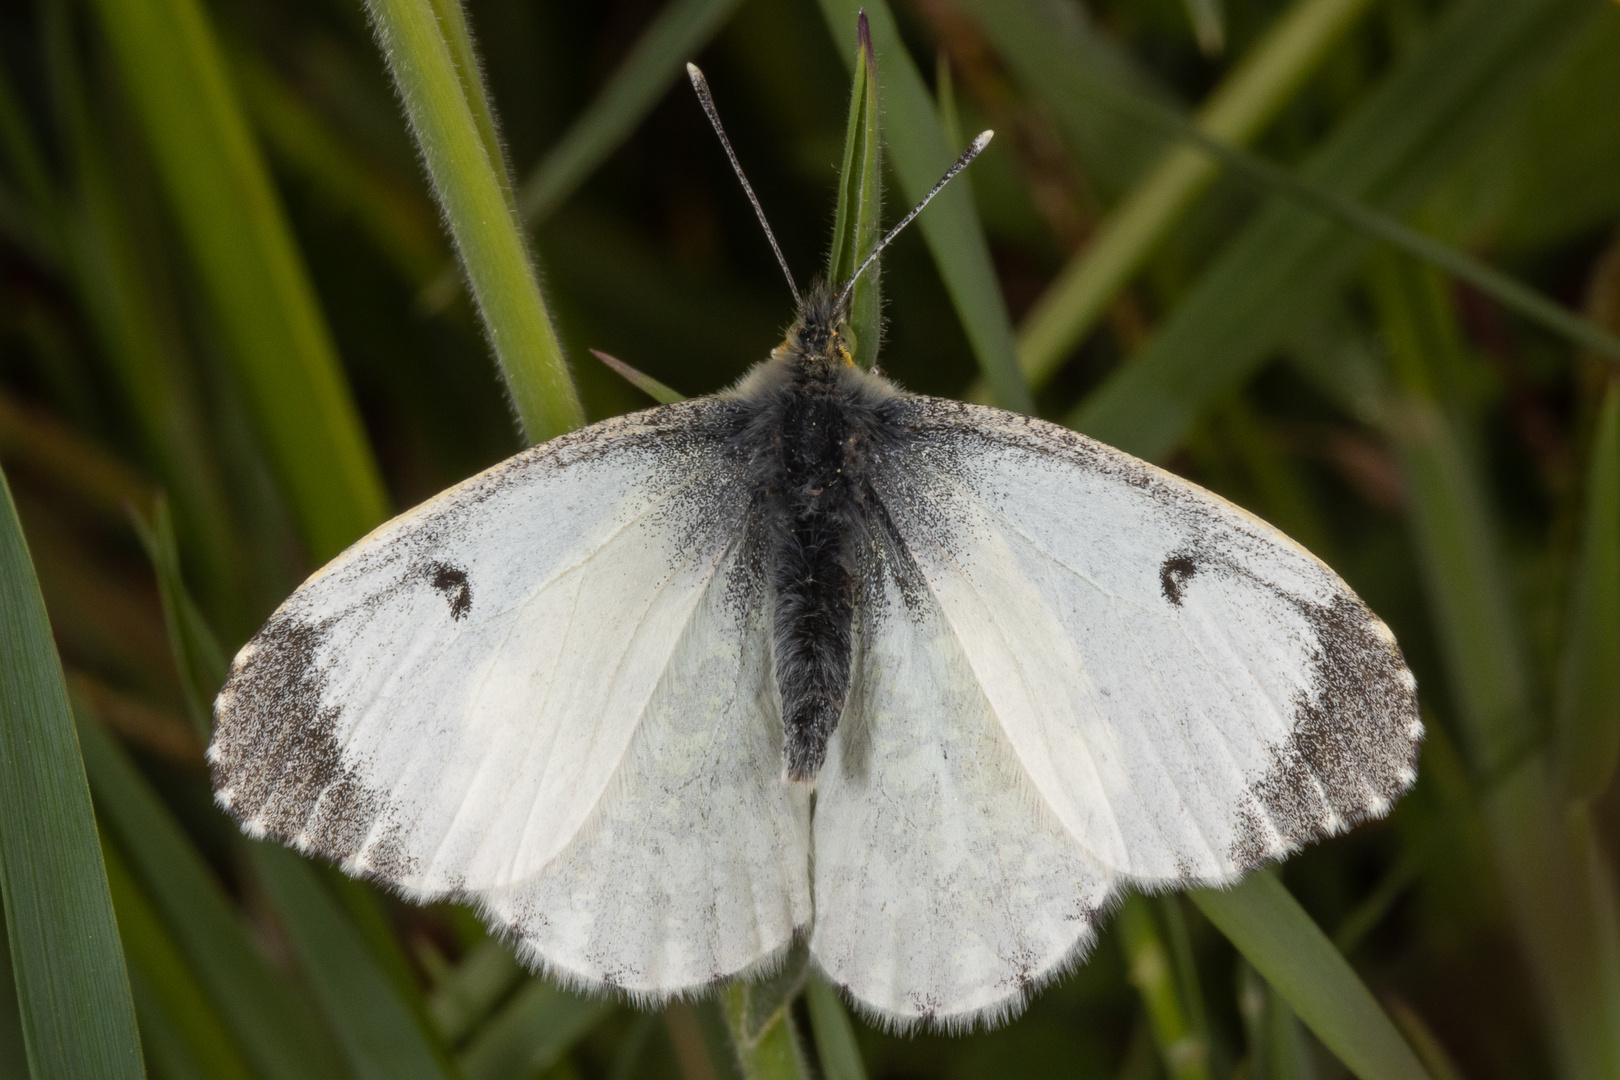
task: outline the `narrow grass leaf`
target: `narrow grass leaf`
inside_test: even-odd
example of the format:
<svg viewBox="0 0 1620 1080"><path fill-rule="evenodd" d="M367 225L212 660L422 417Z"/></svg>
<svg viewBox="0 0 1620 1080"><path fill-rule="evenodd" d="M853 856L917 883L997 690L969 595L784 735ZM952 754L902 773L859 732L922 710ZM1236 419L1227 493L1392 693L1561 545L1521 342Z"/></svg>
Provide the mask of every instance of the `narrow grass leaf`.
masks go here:
<svg viewBox="0 0 1620 1080"><path fill-rule="evenodd" d="M462 0L427 0L451 59L454 71L477 133L509 211L515 217L517 213L516 194L493 106L483 76L483 67L478 57Z"/></svg>
<svg viewBox="0 0 1620 1080"><path fill-rule="evenodd" d="M367 160L261 58L244 48L232 52L232 71L246 106L273 156L350 216L411 284L419 289L434 280L448 256L433 208L416 191L404 189Z"/></svg>
<svg viewBox="0 0 1620 1080"><path fill-rule="evenodd" d="M676 79L684 73L684 64L695 57L736 8L739 0L672 0L666 3L594 99L524 181L517 200L523 221L532 226L548 218L638 125Z"/></svg>
<svg viewBox="0 0 1620 1080"><path fill-rule="evenodd" d="M811 1074L799 1043L794 1022L785 1002L764 1026L755 1031L750 1031L749 985L738 979L721 993L720 1004L734 1049L746 1080L809 1080Z"/></svg>
<svg viewBox="0 0 1620 1080"><path fill-rule="evenodd" d="M481 125L482 80L473 57L459 55L454 36L435 9L455 8L454 24L461 27L459 0L368 0L368 8L454 239L516 414L530 443L539 443L583 424L584 414L543 299L508 187L498 142ZM476 89L471 101L464 79Z"/></svg>
<svg viewBox="0 0 1620 1080"><path fill-rule="evenodd" d="M0 1075L19 1078L28 1076L28 1064L22 1023L11 962L11 954L2 911L0 911Z"/></svg>
<svg viewBox="0 0 1620 1080"><path fill-rule="evenodd" d="M132 999L65 684L44 604L7 481L0 472L0 822L0 884L18 1003L31 1075L38 1080L141 1077L144 1071Z"/></svg>
<svg viewBox="0 0 1620 1080"><path fill-rule="evenodd" d="M1176 145L1167 150L1098 225L1086 246L1071 259L1028 314L1019 332L1020 363L1033 386L1042 387L1095 324L1111 300L1153 253L1218 173L1219 163L1193 146ZM1264 130L1371 4L1371 0L1295 0L1202 103L1192 123L1211 137L1236 146L1248 145ZM1117 100L1104 100L1099 85L1170 111L1135 84L1085 61L1089 48L1081 32L1037 0L966 0L966 4L1018 78L1055 113L1072 136L1101 110L1148 130L1165 129L1122 114Z"/></svg>
<svg viewBox="0 0 1620 1080"><path fill-rule="evenodd" d="M1142 998L1165 1069L1173 1080L1210 1080L1209 1043L1197 1031L1185 1002L1170 955L1148 901L1139 896L1129 896L1121 906L1117 918L1127 964L1127 977Z"/></svg>
<svg viewBox="0 0 1620 1080"><path fill-rule="evenodd" d="M1588 461L1581 537L1572 581L1555 714L1562 787L1569 798L1584 803L1608 788L1620 750L1620 379L1609 379Z"/></svg>
<svg viewBox="0 0 1620 1080"><path fill-rule="evenodd" d="M1388 1001L1389 1011L1429 1073L1433 1080L1465 1080L1464 1075L1451 1059L1443 1044L1425 1021L1413 1008L1396 997Z"/></svg>
<svg viewBox="0 0 1620 1080"><path fill-rule="evenodd" d="M1274 875L1258 871L1228 890L1193 890L1188 895L1320 1039L1360 1080L1425 1080L1426 1072L1365 984Z"/></svg>
<svg viewBox="0 0 1620 1080"><path fill-rule="evenodd" d="M505 945L493 939L485 939L465 955L462 960L438 980L427 1000L429 1014L444 1039L452 1045L460 1043L524 977L523 968Z"/></svg>
<svg viewBox="0 0 1620 1080"><path fill-rule="evenodd" d="M685 399L684 395L619 359L599 350L593 349L591 351L600 361L633 385L661 404L670 404Z"/></svg>
<svg viewBox="0 0 1620 1080"><path fill-rule="evenodd" d="M827 279L836 288L841 288L871 252L881 235L881 127L880 82L868 25L863 13L858 22L857 44ZM882 328L880 263L870 267L855 285L850 302L849 327L855 338L854 357L859 365L870 370L877 360Z"/></svg>
<svg viewBox="0 0 1620 1080"><path fill-rule="evenodd" d="M1253 1080L1315 1080L1316 1073L1306 1033L1293 1011L1279 993L1267 983L1249 963L1239 959L1237 1004L1243 1019L1248 1052L1247 1075Z"/></svg>
<svg viewBox="0 0 1620 1080"><path fill-rule="evenodd" d="M162 1016L178 1052L195 1065L200 1074L220 1080L248 1080L253 1075L221 1021L214 1006L117 849L103 841L103 853L120 935L131 969L132 982L137 980L144 990L137 993L137 1008L144 1034L152 1028L155 1013ZM156 1045L148 1048L158 1058Z"/></svg>
<svg viewBox="0 0 1620 1080"><path fill-rule="evenodd" d="M354 1075L362 1080L440 1080L450 1075L407 1006L309 863L292 851L272 843L250 842L250 858L259 878L281 914L303 971Z"/></svg>
<svg viewBox="0 0 1620 1080"><path fill-rule="evenodd" d="M1432 272L1394 254L1372 259L1367 282L1399 393L1390 404L1385 429L1394 444L1409 489L1408 522L1418 554L1468 747L1479 774L1493 777L1522 757L1539 737L1531 713L1528 666L1520 616L1510 596L1507 561L1486 488L1459 420L1465 411L1461 400L1462 334L1446 292Z"/></svg>
<svg viewBox="0 0 1620 1080"><path fill-rule="evenodd" d="M296 510L305 539L316 561L324 561L387 516L387 498L326 324L266 168L231 87L208 16L197 0L98 0L95 5L188 248L280 480Z"/></svg>
<svg viewBox="0 0 1620 1080"><path fill-rule="evenodd" d="M826 1080L867 1080L867 1072L861 1057L852 1021L836 990L819 977L812 975L805 985L805 994L818 1060Z"/></svg>
<svg viewBox="0 0 1620 1080"><path fill-rule="evenodd" d="M1151 124L1161 125L1255 185L1288 196L1296 202L1446 270L1503 303L1507 308L1620 363L1620 339L1521 283L1462 252L1352 198L1213 137L1147 101L1131 98L1092 82L1123 108Z"/></svg>
<svg viewBox="0 0 1620 1080"><path fill-rule="evenodd" d="M9 171L36 213L48 214L55 209L57 201L54 182L31 124L15 92L8 72L0 66L0 152Z"/></svg>
<svg viewBox="0 0 1620 1080"><path fill-rule="evenodd" d="M1569 814L1549 765L1539 753L1493 781L1482 808L1494 850L1494 862L1541 1013L1543 1031L1560 1076L1575 1080L1607 1080L1620 1054L1620 916L1614 893L1615 870L1584 813Z"/></svg>
<svg viewBox="0 0 1620 1080"><path fill-rule="evenodd" d="M1158 330L1153 340L1067 418L1072 425L1142 457L1158 457L1174 445L1209 400L1236 385L1326 302L1351 275L1367 244L1361 235L1291 201L1274 199L1239 235ZM1394 69L1300 170L1301 176L1347 197L1398 210L1413 204L1467 143L1469 135L1504 110L1590 10L1586 0L1463 0L1446 10L1426 41Z"/></svg>
<svg viewBox="0 0 1620 1080"><path fill-rule="evenodd" d="M212 697L224 680L228 661L186 588L181 574L178 548L166 498L158 496L148 517L132 507L131 514L139 539L155 571L171 654L189 718L204 745L211 736Z"/></svg>
<svg viewBox="0 0 1620 1080"><path fill-rule="evenodd" d="M541 979L533 978L483 1026L458 1059L464 1080L498 1080L536 1076L557 1063L580 1038L616 1008L610 1000L587 997L562 990Z"/></svg>
<svg viewBox="0 0 1620 1080"><path fill-rule="evenodd" d="M302 998L257 952L240 917L204 859L121 746L89 716L79 714L79 733L86 768L99 811L135 876L248 1063L262 1080L335 1080L346 1072L336 1065L336 1049Z"/></svg>
<svg viewBox="0 0 1620 1080"><path fill-rule="evenodd" d="M1513 602L1507 561L1477 454L1456 418L1467 413L1457 378L1448 371L1447 341L1462 337L1446 292L1399 273L1404 260L1386 258L1373 263L1370 291L1401 392L1385 423L1402 468L1411 531L1444 659L1459 729L1484 788L1482 807L1505 899L1540 1002L1548 1042L1563 1074L1576 1080L1599 1080L1620 1057L1620 944L1617 940L1613 869L1596 843L1587 814L1569 814L1543 746L1544 733L1530 702L1528 658L1520 615Z"/></svg>
<svg viewBox="0 0 1620 1080"><path fill-rule="evenodd" d="M65 158L71 163L73 194L61 226L76 288L119 386L126 414L133 420L145 458L177 500L184 529L207 596L218 610L235 613L243 606L237 563L240 545L208 440L202 396L194 379L175 298L165 286L166 267L149 230L139 229L126 194L130 164L113 156L105 116L97 116L80 63L72 6L56 2L43 8L45 50L56 113L67 142Z"/></svg>
<svg viewBox="0 0 1620 1080"><path fill-rule="evenodd" d="M70 427L44 411L0 389L0 459L24 466L28 471L97 512L106 523L125 521L127 503L146 512L154 497L153 485L135 469L91 442Z"/></svg>
<svg viewBox="0 0 1620 1080"><path fill-rule="evenodd" d="M1225 49L1225 21L1221 0L1182 0L1201 52L1208 56L1219 56Z"/></svg>
<svg viewBox="0 0 1620 1080"><path fill-rule="evenodd" d="M1016 341L984 234L966 189L949 185L917 220L996 404L1022 413L1032 410L1032 398L1018 365ZM929 92L905 48L886 2L875 0L864 5L875 53L886 84L883 88L886 142L903 193L912 204L921 199L957 157L949 149ZM820 0L821 9L834 43L844 43L863 6L858 0Z"/></svg>
<svg viewBox="0 0 1620 1080"><path fill-rule="evenodd" d="M810 958L807 938L802 937L795 941L780 969L772 974L756 980L741 980L743 1005L740 1030L743 1038L754 1042L788 1009L804 987L808 975Z"/></svg>

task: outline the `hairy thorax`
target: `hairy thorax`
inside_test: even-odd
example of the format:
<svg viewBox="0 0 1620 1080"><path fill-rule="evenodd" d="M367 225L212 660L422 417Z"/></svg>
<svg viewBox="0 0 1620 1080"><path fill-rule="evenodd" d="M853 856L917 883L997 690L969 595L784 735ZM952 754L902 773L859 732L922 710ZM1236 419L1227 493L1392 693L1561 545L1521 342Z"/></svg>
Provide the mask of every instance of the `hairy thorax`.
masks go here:
<svg viewBox="0 0 1620 1080"><path fill-rule="evenodd" d="M904 440L895 416L902 396L887 380L853 365L838 331L818 309L813 295L783 344L731 393L739 411L735 445L748 461L752 517L772 598L773 670L782 705L785 774L791 781L814 781L849 695L853 625L861 563L880 528L881 511L868 480L873 464Z"/></svg>

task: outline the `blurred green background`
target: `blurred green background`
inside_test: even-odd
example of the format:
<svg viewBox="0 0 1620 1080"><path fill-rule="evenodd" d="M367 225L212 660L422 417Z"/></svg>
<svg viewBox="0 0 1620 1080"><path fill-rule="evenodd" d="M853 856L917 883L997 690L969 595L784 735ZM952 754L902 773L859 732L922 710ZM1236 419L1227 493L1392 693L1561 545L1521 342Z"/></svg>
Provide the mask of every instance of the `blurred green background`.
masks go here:
<svg viewBox="0 0 1620 1080"><path fill-rule="evenodd" d="M856 5L832 0L467 0L329 0L13 0L0 7L0 455L27 545L1 544L0 853L12 971L0 974L0 1075L341 1078L1120 1077L1620 1077L1620 921L1613 888L1620 805L1612 789L1620 713L1620 6L1608 0L900 0L870 7L880 73L876 109L850 111ZM203 756L209 700L229 655L306 574L372 525L544 436L651 402L586 351L601 348L686 395L721 389L769 351L793 312L772 256L681 71L688 58L704 66L740 156L801 283L826 265L848 134L882 117L884 220L894 221L976 130L999 132L980 162L883 258L881 368L911 390L1029 408L1172 468L1276 523L1335 567L1394 629L1418 677L1429 732L1417 785L1388 819L1303 852L1240 897L1294 897L1346 959L1212 897L1128 900L1088 960L1003 1029L961 1037L889 1035L861 1024L818 982L739 990L654 1013L572 996L528 976L464 909L415 907L286 852L245 842L211 802ZM68 693L32 599L36 575Z"/></svg>

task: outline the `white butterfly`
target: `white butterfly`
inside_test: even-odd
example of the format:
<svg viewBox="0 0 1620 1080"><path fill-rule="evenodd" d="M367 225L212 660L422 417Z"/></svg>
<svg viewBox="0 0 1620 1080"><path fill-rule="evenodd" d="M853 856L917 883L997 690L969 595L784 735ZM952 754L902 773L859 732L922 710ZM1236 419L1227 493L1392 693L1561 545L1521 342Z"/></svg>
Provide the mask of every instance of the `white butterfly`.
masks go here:
<svg viewBox="0 0 1620 1080"><path fill-rule="evenodd" d="M306 582L237 656L218 702L211 757L217 796L252 835L277 837L421 900L470 900L540 969L565 982L653 1003L776 963L804 935L817 968L880 1022L958 1027L1013 1015L1036 988L1084 957L1101 913L1118 890L1226 883L1263 862L1385 811L1413 781L1420 726L1412 678L1389 631L1327 566L1267 524L1192 484L1060 426L994 409L909 394L849 362L842 323L849 288L806 295L787 341L732 391L598 423L522 453L378 528Z"/></svg>

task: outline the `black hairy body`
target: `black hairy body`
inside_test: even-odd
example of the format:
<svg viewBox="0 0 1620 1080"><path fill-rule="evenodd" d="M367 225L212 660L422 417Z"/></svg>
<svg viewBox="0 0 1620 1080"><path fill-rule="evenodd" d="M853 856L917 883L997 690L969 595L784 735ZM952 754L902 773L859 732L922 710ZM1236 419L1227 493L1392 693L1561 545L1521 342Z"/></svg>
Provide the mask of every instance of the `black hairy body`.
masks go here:
<svg viewBox="0 0 1620 1080"><path fill-rule="evenodd" d="M816 287L807 296L784 344L730 394L737 410L732 446L747 462L751 499L750 513L773 598L773 667L783 709L785 773L791 780L812 781L821 767L829 740L843 712L850 684L854 616L861 561L880 512L868 478L880 456L894 452L905 437L894 416L901 395L887 380L854 366L837 326L840 314L830 293Z"/></svg>

